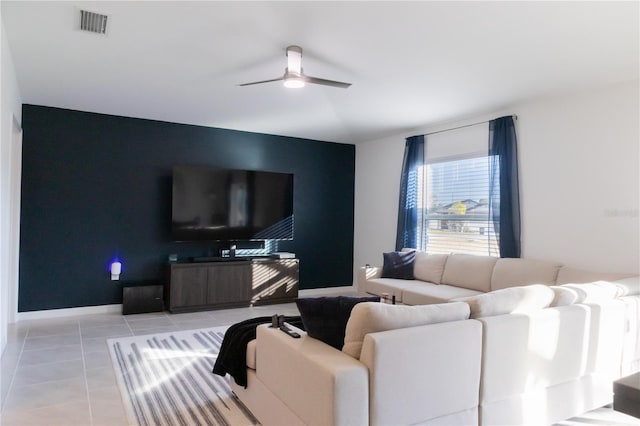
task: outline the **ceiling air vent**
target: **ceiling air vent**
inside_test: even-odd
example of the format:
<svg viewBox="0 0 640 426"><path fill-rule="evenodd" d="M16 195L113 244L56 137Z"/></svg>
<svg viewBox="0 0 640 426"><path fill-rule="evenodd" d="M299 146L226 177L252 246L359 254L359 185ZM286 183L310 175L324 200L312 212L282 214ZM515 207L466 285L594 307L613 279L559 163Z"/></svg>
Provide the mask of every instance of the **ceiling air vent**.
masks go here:
<svg viewBox="0 0 640 426"><path fill-rule="evenodd" d="M83 10L80 10L80 30L86 31L98 34L106 34L107 26L107 20L108 16L96 13Z"/></svg>

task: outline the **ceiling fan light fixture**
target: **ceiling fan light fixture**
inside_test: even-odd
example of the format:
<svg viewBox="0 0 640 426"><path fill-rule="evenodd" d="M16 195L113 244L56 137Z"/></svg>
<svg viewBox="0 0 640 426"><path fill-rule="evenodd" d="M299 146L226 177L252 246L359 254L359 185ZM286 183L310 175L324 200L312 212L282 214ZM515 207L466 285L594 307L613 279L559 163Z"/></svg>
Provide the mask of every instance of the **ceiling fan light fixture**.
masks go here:
<svg viewBox="0 0 640 426"><path fill-rule="evenodd" d="M290 78L285 78L283 83L286 88L301 88L305 86L305 83L303 79L299 77L288 77Z"/></svg>
<svg viewBox="0 0 640 426"><path fill-rule="evenodd" d="M305 82L303 76L299 73L290 71L287 69L283 78L283 83L286 88L301 88L305 86Z"/></svg>

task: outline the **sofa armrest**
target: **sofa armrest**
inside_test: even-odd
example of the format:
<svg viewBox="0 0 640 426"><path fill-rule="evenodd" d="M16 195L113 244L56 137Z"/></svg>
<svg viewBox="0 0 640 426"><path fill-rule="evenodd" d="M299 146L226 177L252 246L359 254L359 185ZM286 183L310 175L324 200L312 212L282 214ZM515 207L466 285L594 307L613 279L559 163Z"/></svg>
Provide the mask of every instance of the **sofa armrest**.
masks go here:
<svg viewBox="0 0 640 426"><path fill-rule="evenodd" d="M382 274L382 267L370 266L367 266L358 268L358 287L357 289L359 293L366 293L367 288L366 281L370 279L380 278Z"/></svg>
<svg viewBox="0 0 640 426"><path fill-rule="evenodd" d="M477 413L481 366L482 324L475 320L462 320L367 334L365 338L360 360L370 369L370 425L405 424L422 424L436 418L462 412Z"/></svg>
<svg viewBox="0 0 640 426"><path fill-rule="evenodd" d="M257 330L256 372L259 379L293 412L307 425L344 425L367 424L369 415L368 393L369 389L367 368L362 363L334 348L301 332L301 338L295 339L277 329L262 325Z"/></svg>

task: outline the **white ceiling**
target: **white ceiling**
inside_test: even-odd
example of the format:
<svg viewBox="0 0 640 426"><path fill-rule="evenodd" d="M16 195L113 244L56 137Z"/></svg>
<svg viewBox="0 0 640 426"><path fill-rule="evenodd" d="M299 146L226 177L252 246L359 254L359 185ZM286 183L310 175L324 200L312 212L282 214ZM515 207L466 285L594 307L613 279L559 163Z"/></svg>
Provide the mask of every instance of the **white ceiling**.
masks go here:
<svg viewBox="0 0 640 426"><path fill-rule="evenodd" d="M504 109L521 102L559 92L567 92L639 78L639 2L619 2L219 2L39 2L2 0L2 18L11 48L23 102L87 111L355 144L436 124ZM303 67L308 75L353 83L349 90L311 85L301 89L285 89L280 82L238 88L239 83L280 77L286 65L285 48L292 43L304 48ZM80 8L109 15L110 25L106 37L79 31Z"/></svg>

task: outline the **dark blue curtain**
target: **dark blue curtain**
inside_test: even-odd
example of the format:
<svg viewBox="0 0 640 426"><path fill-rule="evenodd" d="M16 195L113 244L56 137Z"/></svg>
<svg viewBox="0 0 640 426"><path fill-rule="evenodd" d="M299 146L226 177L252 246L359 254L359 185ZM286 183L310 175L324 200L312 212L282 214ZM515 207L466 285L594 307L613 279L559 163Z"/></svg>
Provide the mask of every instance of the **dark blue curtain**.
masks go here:
<svg viewBox="0 0 640 426"><path fill-rule="evenodd" d="M405 149L402 169L400 189L397 232L396 245L396 250L400 250L405 247L412 248L416 248L418 239L417 232L419 216L418 205L418 168L424 164L424 135L410 137L406 139Z"/></svg>
<svg viewBox="0 0 640 426"><path fill-rule="evenodd" d="M489 215L493 221L495 233L499 243L500 257L505 258L519 258L521 253L520 235L521 231L519 197L519 187L516 132L512 115L489 121L490 188L489 193Z"/></svg>

